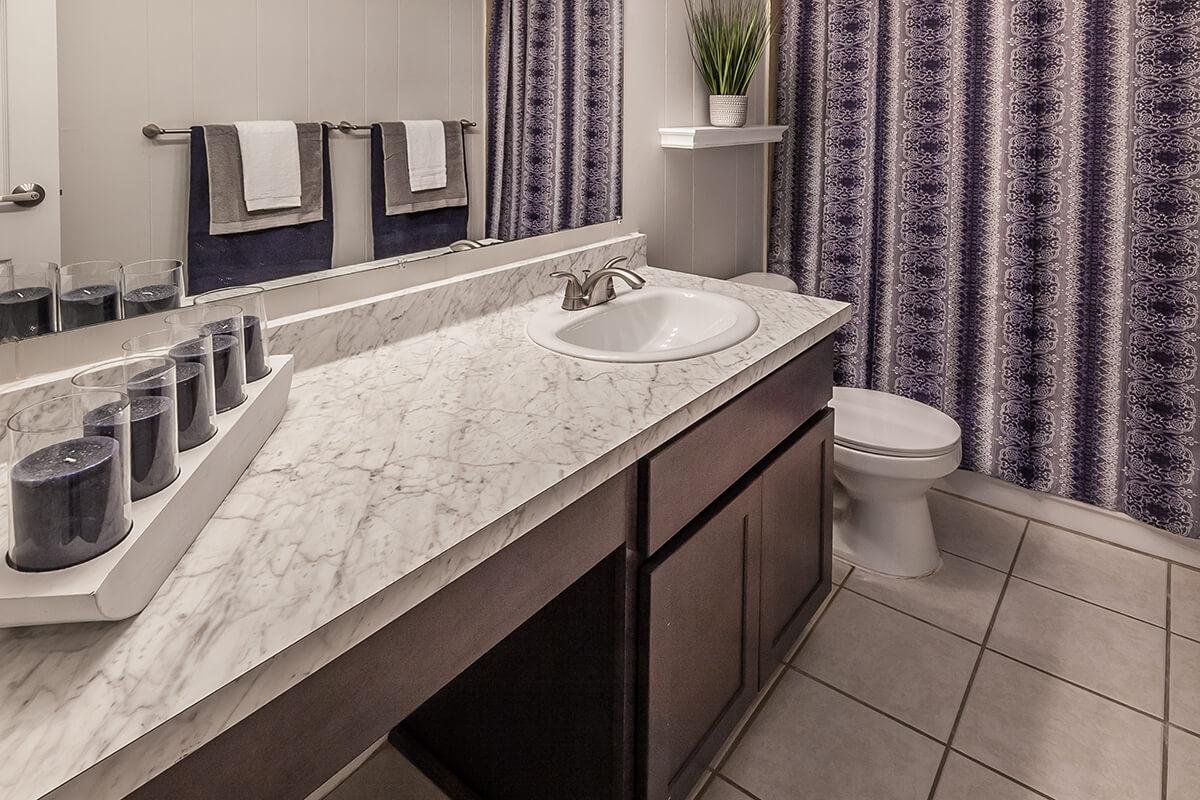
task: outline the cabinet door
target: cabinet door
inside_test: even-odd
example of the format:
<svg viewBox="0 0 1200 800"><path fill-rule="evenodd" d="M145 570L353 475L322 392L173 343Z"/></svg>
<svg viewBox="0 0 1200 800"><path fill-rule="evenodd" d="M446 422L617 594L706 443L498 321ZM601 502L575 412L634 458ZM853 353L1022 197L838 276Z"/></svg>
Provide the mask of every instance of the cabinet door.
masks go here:
<svg viewBox="0 0 1200 800"><path fill-rule="evenodd" d="M686 797L706 765L752 701L757 689L758 628L758 569L761 486L757 480L730 501L704 514L669 544L642 570L640 603L642 611L641 707L643 715L640 770L643 781L641 797L650 800Z"/></svg>
<svg viewBox="0 0 1200 800"><path fill-rule="evenodd" d="M832 550L833 412L828 410L814 422L798 440L769 463L763 473L760 644L759 682L763 684L794 643L831 588Z"/></svg>

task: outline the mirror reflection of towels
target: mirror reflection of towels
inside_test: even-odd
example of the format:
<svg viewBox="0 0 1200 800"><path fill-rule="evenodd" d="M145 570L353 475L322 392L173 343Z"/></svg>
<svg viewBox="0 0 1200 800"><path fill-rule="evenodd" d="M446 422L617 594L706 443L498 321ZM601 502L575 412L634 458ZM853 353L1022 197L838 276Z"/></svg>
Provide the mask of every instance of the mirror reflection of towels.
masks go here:
<svg viewBox="0 0 1200 800"><path fill-rule="evenodd" d="M235 123L242 160L246 209L251 212L301 207L301 174L297 127L291 120L273 120L268 121L244 121Z"/></svg>
<svg viewBox="0 0 1200 800"><path fill-rule="evenodd" d="M377 129L382 134L383 164L386 199L386 213L390 216L457 206L468 205L467 178L462 124L456 120L437 123L442 133L446 160L446 181L443 189L413 191L410 182L408 129L405 123L399 122L378 123L372 127L372 137Z"/></svg>

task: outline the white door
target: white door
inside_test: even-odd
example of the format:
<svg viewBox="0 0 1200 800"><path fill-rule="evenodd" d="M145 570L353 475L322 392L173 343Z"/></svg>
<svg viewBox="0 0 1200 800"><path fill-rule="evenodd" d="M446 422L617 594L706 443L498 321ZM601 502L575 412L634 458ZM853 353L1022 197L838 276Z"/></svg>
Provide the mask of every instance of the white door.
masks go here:
<svg viewBox="0 0 1200 800"><path fill-rule="evenodd" d="M0 0L0 196L9 194L19 184L36 183L45 188L45 199L36 206L22 206L9 202L0 202L0 259L59 262L61 249L60 220L61 216L59 150L56 0Z"/></svg>

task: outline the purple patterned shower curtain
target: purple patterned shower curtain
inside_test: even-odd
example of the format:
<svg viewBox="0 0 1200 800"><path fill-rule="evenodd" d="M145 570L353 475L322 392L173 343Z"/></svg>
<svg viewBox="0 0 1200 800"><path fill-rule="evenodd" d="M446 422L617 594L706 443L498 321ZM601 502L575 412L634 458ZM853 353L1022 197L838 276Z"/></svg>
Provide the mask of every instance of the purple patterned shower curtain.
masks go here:
<svg viewBox="0 0 1200 800"><path fill-rule="evenodd" d="M771 268L794 277L805 290L852 302L856 313L837 343L839 383L894 392L932 404L958 419L964 430L965 466L1027 487L1118 510L1175 534L1200 538L1197 354L1200 306L1200 0L783 0L778 109L779 123L791 126L774 166Z"/></svg>
<svg viewBox="0 0 1200 800"><path fill-rule="evenodd" d="M510 240L615 220L621 214L623 0L493 0L489 34L488 75L489 138L487 235Z"/></svg>

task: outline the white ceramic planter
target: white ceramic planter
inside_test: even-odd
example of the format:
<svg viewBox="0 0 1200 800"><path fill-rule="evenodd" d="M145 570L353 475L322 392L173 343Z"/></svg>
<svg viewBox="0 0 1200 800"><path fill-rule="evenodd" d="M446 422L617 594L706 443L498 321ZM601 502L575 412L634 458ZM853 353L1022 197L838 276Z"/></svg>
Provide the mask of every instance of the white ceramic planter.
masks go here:
<svg viewBox="0 0 1200 800"><path fill-rule="evenodd" d="M709 100L710 122L713 127L736 128L745 127L747 120L748 98L744 95L710 95Z"/></svg>

